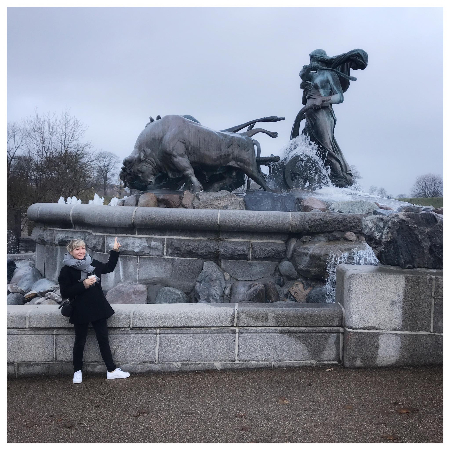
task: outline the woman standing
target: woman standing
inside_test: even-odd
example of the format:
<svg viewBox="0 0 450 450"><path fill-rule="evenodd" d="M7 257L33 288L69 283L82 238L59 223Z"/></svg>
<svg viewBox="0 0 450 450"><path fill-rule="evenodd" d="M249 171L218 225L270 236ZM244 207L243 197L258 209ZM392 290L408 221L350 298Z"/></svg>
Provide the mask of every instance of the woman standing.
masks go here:
<svg viewBox="0 0 450 450"><path fill-rule="evenodd" d="M356 81L355 77L350 76L350 70L365 69L368 62L368 55L364 50L356 49L346 53L329 58L323 49L317 49L310 53L310 64L303 67L299 74L302 81L300 87L303 91L302 103L306 106L300 110L295 120L291 134L291 139L296 138L299 134L300 123L305 117L306 121L302 134L307 135L318 147L319 156L330 169L330 178L333 184L338 187L344 187L351 186L354 182L352 173L336 140L334 134L336 119L332 105L342 103L344 99L344 94L347 90L351 81Z"/></svg>
<svg viewBox="0 0 450 450"><path fill-rule="evenodd" d="M118 260L120 244L116 236L113 248L110 252L109 260L106 264L92 259L90 255L86 253L86 247L84 241L80 239L71 241L67 247L68 252L64 256L64 264L60 272L58 280L62 297L71 299L73 310L69 322L74 324L75 334L75 340L73 350L73 360L74 370L73 383L82 383L82 375L83 355L89 323L92 323L97 339L101 354L107 369L107 379L127 378L131 374L123 371L114 364L110 348L108 336L107 319L113 315L114 311L104 296L101 286L101 274L109 273L114 270Z"/></svg>

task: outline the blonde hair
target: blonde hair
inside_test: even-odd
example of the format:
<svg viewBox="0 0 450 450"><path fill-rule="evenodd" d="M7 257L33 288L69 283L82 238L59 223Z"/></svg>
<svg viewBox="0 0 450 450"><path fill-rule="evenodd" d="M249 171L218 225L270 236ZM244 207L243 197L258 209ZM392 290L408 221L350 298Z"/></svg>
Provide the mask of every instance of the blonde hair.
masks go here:
<svg viewBox="0 0 450 450"><path fill-rule="evenodd" d="M86 247L84 240L80 239L76 239L71 241L70 241L66 248L67 248L67 250L70 254L75 248L82 247Z"/></svg>

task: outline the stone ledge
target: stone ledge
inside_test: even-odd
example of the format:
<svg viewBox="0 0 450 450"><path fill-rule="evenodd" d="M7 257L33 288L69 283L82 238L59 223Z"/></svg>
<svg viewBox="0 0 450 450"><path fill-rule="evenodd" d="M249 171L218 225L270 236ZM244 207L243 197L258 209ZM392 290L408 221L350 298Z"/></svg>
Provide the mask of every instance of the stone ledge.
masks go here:
<svg viewBox="0 0 450 450"><path fill-rule="evenodd" d="M345 367L353 368L364 367L405 366L414 365L429 365L442 364L443 360L443 336L429 333L362 332L357 330L344 330L344 342L343 363Z"/></svg>
<svg viewBox="0 0 450 450"><path fill-rule="evenodd" d="M241 327L339 327L342 323L342 312L340 306L333 304L246 304L227 304L187 303L185 304L156 304L134 305L117 304L113 305L115 312L108 322L110 328L186 328ZM7 305L7 328L12 329L49 329L72 328L68 318L61 315L57 305Z"/></svg>
<svg viewBox="0 0 450 450"><path fill-rule="evenodd" d="M442 270L422 269L402 269L398 267L384 266L367 266L339 265L336 271L336 301L342 305L344 312L344 322L346 327L352 329L422 332L431 332L435 324L439 324L442 320L442 312L439 308L434 308L434 287L441 282L443 274Z"/></svg>
<svg viewBox="0 0 450 450"><path fill-rule="evenodd" d="M239 304L237 311L237 326L242 327L259 327L263 326L270 327L338 327L342 325L342 310L339 305L333 304L294 304L296 303L259 305L258 304Z"/></svg>
<svg viewBox="0 0 450 450"><path fill-rule="evenodd" d="M356 233L361 232L363 214L291 212L270 211L189 209L169 208L136 207L126 206L118 207L91 205L64 205L48 203L36 203L29 207L27 213L30 220L43 224L56 224L63 228L100 227L113 230L128 229L152 228L198 230L216 231L282 233L321 233L333 231L352 231Z"/></svg>

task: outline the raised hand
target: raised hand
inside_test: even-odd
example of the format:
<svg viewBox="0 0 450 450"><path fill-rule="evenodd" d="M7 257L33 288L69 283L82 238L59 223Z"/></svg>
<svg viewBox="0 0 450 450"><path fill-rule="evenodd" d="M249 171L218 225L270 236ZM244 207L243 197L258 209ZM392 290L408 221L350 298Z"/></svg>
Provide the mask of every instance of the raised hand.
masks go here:
<svg viewBox="0 0 450 450"><path fill-rule="evenodd" d="M118 251L119 251L119 247L122 245L118 242L117 237L115 237L115 241L113 246L113 250Z"/></svg>

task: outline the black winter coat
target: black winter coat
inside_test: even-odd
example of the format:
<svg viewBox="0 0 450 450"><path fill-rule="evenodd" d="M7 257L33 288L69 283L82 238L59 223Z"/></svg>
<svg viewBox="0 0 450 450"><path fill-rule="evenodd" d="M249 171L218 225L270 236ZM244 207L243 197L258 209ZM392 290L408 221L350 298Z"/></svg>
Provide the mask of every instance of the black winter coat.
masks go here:
<svg viewBox="0 0 450 450"><path fill-rule="evenodd" d="M78 324L87 323L98 320L111 317L114 313L114 311L106 299L101 287L101 280L88 288L86 288L81 280L81 271L69 266L63 266L60 272L58 279L62 298L67 298L71 300L73 308L72 314L70 317L69 322L73 324ZM115 269L119 256L119 252L111 249L108 263L103 263L94 259L91 264L95 269L93 273L100 279L102 274L110 273Z"/></svg>

